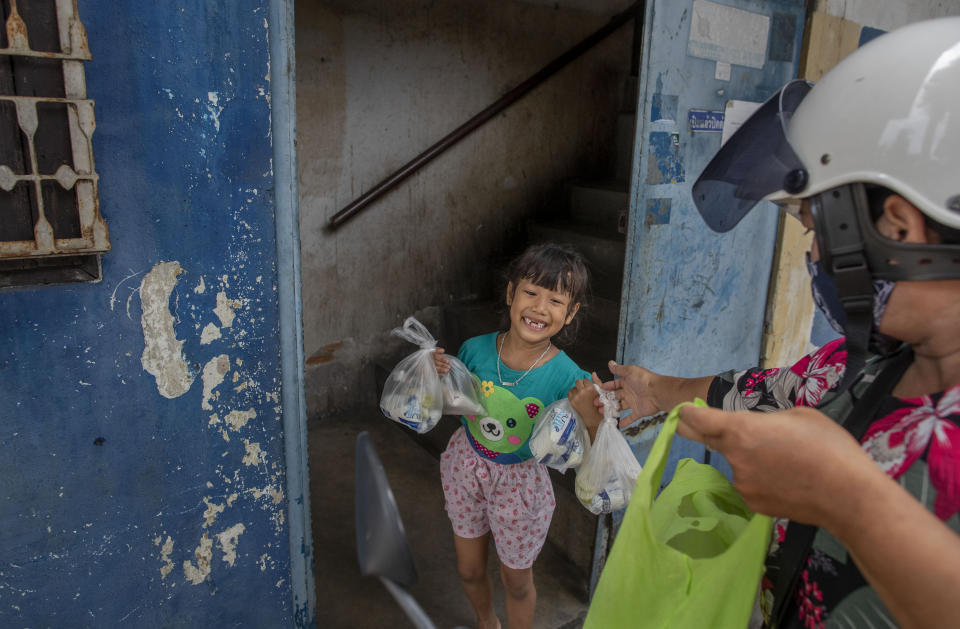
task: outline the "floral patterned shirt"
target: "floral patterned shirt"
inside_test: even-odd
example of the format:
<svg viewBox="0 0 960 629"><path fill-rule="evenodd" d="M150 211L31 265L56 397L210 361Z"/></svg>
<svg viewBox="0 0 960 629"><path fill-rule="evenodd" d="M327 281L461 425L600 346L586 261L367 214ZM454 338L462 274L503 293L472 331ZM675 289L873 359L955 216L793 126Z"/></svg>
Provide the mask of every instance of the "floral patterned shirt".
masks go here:
<svg viewBox="0 0 960 629"><path fill-rule="evenodd" d="M956 532L960 532L960 383L943 392L916 398L898 398L887 394L861 441L862 447L881 468ZM847 354L843 339L838 339L811 353L789 368L755 369L720 374L711 383L708 399L709 405L729 410L771 411L801 406L816 407L839 423L844 421L858 399L888 361L876 356L869 360L857 382L845 392L837 394L834 390L840 382L845 368ZM897 626L891 615L861 574L841 543L824 529L817 532L787 616L785 629L817 629ZM777 575L780 544L789 536L788 521L778 520L767 566L767 575ZM765 576L761 596L761 609L766 619L773 605L771 581Z"/></svg>

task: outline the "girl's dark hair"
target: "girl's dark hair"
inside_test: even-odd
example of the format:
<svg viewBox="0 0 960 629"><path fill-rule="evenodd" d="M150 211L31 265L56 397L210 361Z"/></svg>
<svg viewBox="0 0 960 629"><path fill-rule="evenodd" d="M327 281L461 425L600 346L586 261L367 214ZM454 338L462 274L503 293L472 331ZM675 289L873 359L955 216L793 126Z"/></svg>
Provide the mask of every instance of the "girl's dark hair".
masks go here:
<svg viewBox="0 0 960 629"><path fill-rule="evenodd" d="M570 297L570 308L575 304L580 304L579 316L575 317L569 325L565 325L556 336L557 344L569 344L575 337L584 309L589 299L589 288L590 278L586 263L582 255L570 246L549 242L532 245L510 263L505 272L505 279L508 286L512 284L514 292L520 281L527 280L538 286L563 293Z"/></svg>

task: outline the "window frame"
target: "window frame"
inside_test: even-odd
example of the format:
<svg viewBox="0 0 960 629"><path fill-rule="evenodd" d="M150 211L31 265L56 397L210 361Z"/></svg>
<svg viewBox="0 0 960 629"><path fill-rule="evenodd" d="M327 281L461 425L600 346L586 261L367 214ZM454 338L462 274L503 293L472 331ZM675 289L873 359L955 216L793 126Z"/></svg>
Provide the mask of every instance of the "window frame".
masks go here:
<svg viewBox="0 0 960 629"><path fill-rule="evenodd" d="M8 164L0 164L0 189L12 193L17 186L26 183L28 200L35 212L32 240L0 240L0 286L28 283L20 281L7 281L6 275L24 271L29 283L44 283L100 279L99 254L110 250L109 231L100 211L98 187L99 178L94 166L92 136L96 126L93 100L87 98L83 62L91 60L85 28L80 20L76 0L51 0L55 11L60 47L59 52L36 50L31 47L27 25L19 13L16 0L6 0L10 10L5 22L7 46L0 49L1 56L58 60L62 67L64 96L24 96L0 94L0 102L11 102L16 112L16 124L12 125L22 136L13 140L22 142L25 173L17 173ZM39 171L35 139L38 127L38 112L46 103L65 109L70 138L62 150L71 154L73 165L62 164L52 173ZM69 211L75 211L80 233L68 237L55 233L49 219L43 192L44 185L56 185L71 192L75 202ZM63 258L60 265L56 260L38 261L39 258ZM66 272L58 275L54 270L61 265Z"/></svg>

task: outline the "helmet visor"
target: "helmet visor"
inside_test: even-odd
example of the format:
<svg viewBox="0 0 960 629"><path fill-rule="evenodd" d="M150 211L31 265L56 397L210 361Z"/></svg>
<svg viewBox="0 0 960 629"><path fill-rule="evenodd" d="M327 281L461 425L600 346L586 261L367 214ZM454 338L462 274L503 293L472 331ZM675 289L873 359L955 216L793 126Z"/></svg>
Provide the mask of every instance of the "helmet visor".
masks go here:
<svg viewBox="0 0 960 629"><path fill-rule="evenodd" d="M802 80L794 80L785 85L749 117L721 148L706 167L692 187L694 203L707 225L716 232L729 232L760 201L779 191L785 191L790 195L798 194L807 186L808 172L788 142L786 131L790 120L797 107L812 87L812 83Z"/></svg>

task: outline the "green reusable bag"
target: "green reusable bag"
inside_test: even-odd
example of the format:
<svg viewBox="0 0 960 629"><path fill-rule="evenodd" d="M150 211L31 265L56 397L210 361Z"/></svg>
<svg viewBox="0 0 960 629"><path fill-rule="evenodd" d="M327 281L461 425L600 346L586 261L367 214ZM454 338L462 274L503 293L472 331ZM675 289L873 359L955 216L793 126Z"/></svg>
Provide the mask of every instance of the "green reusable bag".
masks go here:
<svg viewBox="0 0 960 629"><path fill-rule="evenodd" d="M584 629L745 629L750 618L764 566L772 525L770 517L752 513L728 480L716 469L689 459L681 459L671 482L656 496L678 421L678 405L668 416L645 464L593 596ZM699 406L707 406L698 398L694 403Z"/></svg>

